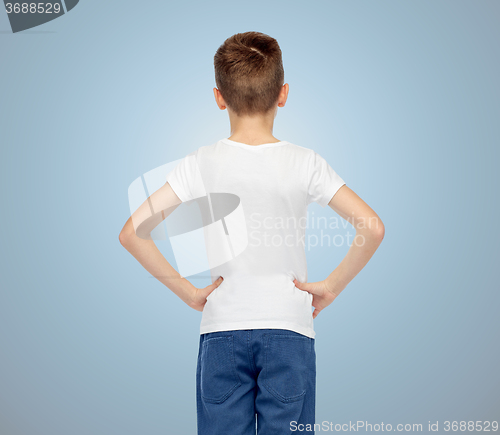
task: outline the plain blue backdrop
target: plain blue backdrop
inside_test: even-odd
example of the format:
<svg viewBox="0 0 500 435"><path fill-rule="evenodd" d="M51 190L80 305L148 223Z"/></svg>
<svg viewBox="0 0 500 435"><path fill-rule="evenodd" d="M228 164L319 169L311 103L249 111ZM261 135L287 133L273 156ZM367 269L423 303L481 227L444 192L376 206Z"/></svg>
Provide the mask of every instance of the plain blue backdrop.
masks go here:
<svg viewBox="0 0 500 435"><path fill-rule="evenodd" d="M149 274L119 243L118 235L129 215L127 189L131 182L144 173L230 135L227 112L218 110L214 100L213 55L221 43L234 33L256 30L276 37L281 47L290 97L275 119L274 137L316 150L380 216L387 227L384 241L369 264L315 321L317 360L317 422L391 424L436 423L444 434L444 421L500 420L500 287L498 283L499 239L498 213L500 114L500 4L496 1L276 1L232 2L108 1L82 0L70 13L37 28L12 35L6 13L0 10L0 117L2 222L0 317L0 434L5 435L185 435L196 434L195 377L200 316ZM309 282L324 279L342 259L348 248L323 246L307 251ZM312 203L309 216L335 216L332 210ZM168 260L176 264L166 241L162 247ZM192 281L201 287L210 284L208 279Z"/></svg>

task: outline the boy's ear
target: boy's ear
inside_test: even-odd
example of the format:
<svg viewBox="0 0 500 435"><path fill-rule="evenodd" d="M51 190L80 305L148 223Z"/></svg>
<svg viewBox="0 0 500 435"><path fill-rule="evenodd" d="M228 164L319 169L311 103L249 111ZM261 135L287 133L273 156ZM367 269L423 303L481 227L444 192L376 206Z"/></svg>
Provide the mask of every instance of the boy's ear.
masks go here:
<svg viewBox="0 0 500 435"><path fill-rule="evenodd" d="M289 86L288 83L286 83L282 86L278 100L278 105L279 107L283 107L285 106L289 90Z"/></svg>
<svg viewBox="0 0 500 435"><path fill-rule="evenodd" d="M220 92L215 86L213 89L216 102L219 108L222 110L226 109L226 105L221 93Z"/></svg>

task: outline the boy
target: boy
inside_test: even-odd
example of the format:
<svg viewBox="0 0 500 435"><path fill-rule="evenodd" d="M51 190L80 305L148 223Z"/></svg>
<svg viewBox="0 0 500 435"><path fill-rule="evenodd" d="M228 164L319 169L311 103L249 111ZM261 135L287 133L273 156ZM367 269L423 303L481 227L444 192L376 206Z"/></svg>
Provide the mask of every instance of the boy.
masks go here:
<svg viewBox="0 0 500 435"><path fill-rule="evenodd" d="M202 312L196 380L198 435L280 435L298 429L312 428L315 419L316 358L313 319L330 304L367 263L384 238L384 226L375 212L352 191L324 159L312 150L276 138L271 134L277 109L285 105L289 87L285 84L280 47L275 39L258 32L246 32L229 37L217 50L214 60L216 84L214 94L218 108L228 110L232 135L209 146L203 146L185 157L168 175L166 184L148 198L126 223L120 234L120 242L146 269L191 307ZM204 288L197 288L175 270L164 258L148 235L177 205L217 192L234 194L240 199L247 232L235 236L248 243L242 252L211 270L215 282ZM330 207L356 228L356 237L344 259L325 280L308 284L304 243L304 219L310 202ZM227 236L235 238L233 228L225 228Z"/></svg>

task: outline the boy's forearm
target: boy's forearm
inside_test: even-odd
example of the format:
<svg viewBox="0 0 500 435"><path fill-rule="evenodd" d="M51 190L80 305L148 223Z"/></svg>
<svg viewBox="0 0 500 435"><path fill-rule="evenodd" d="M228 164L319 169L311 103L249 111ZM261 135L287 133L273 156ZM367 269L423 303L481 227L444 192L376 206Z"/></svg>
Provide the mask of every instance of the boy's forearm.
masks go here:
<svg viewBox="0 0 500 435"><path fill-rule="evenodd" d="M349 250L344 258L334 271L327 277L325 281L329 290L337 296L342 292L349 283L363 268L368 262L379 246L383 238L383 232L363 231L357 230L356 237ZM359 236L364 236L364 241L362 244ZM356 240L359 246L356 246Z"/></svg>
<svg viewBox="0 0 500 435"><path fill-rule="evenodd" d="M153 240L146 240L141 238L134 234L130 234L120 237L120 242L139 262L150 274L156 278L185 302L189 305L192 300L195 288L187 279L182 277L170 264L160 252Z"/></svg>

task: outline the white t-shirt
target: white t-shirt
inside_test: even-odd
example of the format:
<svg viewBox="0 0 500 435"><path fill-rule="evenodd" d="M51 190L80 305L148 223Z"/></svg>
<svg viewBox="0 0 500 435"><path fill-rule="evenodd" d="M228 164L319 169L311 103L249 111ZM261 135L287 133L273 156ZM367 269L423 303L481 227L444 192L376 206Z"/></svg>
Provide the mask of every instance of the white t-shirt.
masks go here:
<svg viewBox="0 0 500 435"><path fill-rule="evenodd" d="M239 197L248 236L245 249L228 261L210 269L213 283L220 275L225 279L208 297L202 314L200 333L231 330L252 329L286 329L314 338L315 334L312 315L312 295L295 287L294 278L301 282L307 282L307 268L305 250L305 231L308 205L313 201L325 208L339 189L345 183L326 161L313 150L284 141L255 145L249 145L224 138L209 146L203 146L186 156L166 177L172 188L183 203L213 193L230 193Z"/></svg>

